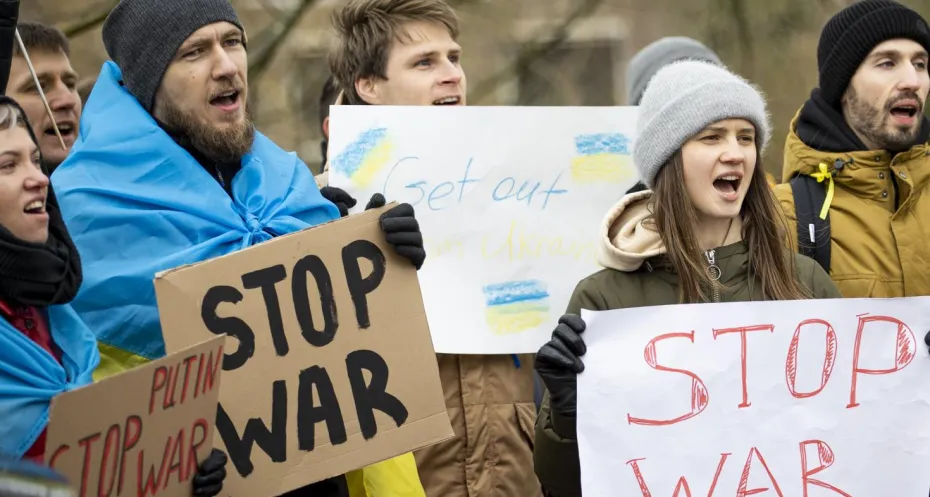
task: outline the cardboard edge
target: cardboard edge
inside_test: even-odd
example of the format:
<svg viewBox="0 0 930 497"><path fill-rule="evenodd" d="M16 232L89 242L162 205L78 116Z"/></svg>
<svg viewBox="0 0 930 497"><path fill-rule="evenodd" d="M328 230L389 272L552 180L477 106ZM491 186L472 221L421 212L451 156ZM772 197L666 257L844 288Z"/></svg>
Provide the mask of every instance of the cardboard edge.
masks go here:
<svg viewBox="0 0 930 497"><path fill-rule="evenodd" d="M273 242L297 235L312 230L335 224L342 221L351 219L354 221L358 220L357 216L368 216L373 218L369 222L374 222L380 218L380 214L398 205L396 201L392 201L383 207L372 209L348 216L335 219L300 230L282 235L275 236L263 243L268 243ZM175 273L184 271L188 269L233 255L242 251L261 244L257 244L245 249L235 250L229 253L212 258L171 268L156 272L153 279L157 281L168 277Z"/></svg>

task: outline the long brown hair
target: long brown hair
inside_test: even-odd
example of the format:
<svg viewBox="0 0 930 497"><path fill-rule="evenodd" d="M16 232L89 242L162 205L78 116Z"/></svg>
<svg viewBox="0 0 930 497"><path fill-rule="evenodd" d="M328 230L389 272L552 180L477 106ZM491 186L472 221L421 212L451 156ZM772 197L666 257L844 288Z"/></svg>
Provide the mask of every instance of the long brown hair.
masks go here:
<svg viewBox="0 0 930 497"><path fill-rule="evenodd" d="M667 249L667 256L679 277L680 303L709 302L708 291L723 290L723 285L711 278L697 235L697 212L685 189L684 166L680 149L661 169L655 180L654 194L650 203L654 225ZM766 180L760 152L741 211L743 226L743 238L749 249L749 277L760 280L764 298L775 300L788 300L810 298L810 291L802 287L796 276L794 255L788 251L789 244L786 234L787 220Z"/></svg>

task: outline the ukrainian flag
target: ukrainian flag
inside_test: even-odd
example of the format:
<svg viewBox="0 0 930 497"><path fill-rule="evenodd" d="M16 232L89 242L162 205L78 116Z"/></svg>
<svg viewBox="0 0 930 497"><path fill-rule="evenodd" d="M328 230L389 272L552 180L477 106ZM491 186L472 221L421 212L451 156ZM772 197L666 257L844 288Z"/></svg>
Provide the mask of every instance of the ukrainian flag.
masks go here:
<svg viewBox="0 0 930 497"><path fill-rule="evenodd" d="M578 183L619 182L631 179L634 175L629 149L630 139L619 133L599 133L576 136L575 141L576 150L579 156L573 159L570 167L573 180Z"/></svg>
<svg viewBox="0 0 930 497"><path fill-rule="evenodd" d="M387 128L373 128L364 132L341 153L332 162L330 169L335 170L351 179L354 184L361 187L367 187L390 160L393 152L393 145L388 136Z"/></svg>
<svg viewBox="0 0 930 497"><path fill-rule="evenodd" d="M516 333L535 328L546 323L549 319L549 296L545 283L537 280L524 280L507 282L489 285L483 288L486 301L486 321L494 333L500 335Z"/></svg>

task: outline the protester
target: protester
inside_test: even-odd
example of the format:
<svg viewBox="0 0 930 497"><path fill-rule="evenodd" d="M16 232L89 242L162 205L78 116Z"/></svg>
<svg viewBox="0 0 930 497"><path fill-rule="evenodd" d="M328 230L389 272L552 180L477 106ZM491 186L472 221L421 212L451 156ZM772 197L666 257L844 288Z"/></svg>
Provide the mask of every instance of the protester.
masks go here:
<svg viewBox="0 0 930 497"><path fill-rule="evenodd" d="M91 383L94 371L100 360L94 335L75 313L69 304L78 292L82 281L81 260L65 225L35 136L23 110L13 99L0 95L0 319L0 426L0 454L43 463L46 449L46 427L51 399L57 395ZM217 463L225 463L225 454L215 450L200 468L193 480L194 495L218 495L226 472Z"/></svg>
<svg viewBox="0 0 930 497"><path fill-rule="evenodd" d="M764 97L749 83L718 65L697 61L679 61L662 68L648 86L640 106L634 162L649 190L627 195L607 214L600 231L599 263L606 268L580 281L550 340L536 355L536 368L547 388L536 427L535 471L547 492L556 497L581 496L576 428L576 376L585 369L581 357L586 353L580 309L604 310L687 303L836 298L840 295L826 273L809 258L791 254L786 248L787 239L775 198L765 179L760 157L771 132Z"/></svg>
<svg viewBox="0 0 930 497"><path fill-rule="evenodd" d="M924 114L930 83L928 68L930 32L924 19L911 9L890 0L867 0L853 4L833 16L823 28L818 47L819 83L792 122L786 143L782 184L775 191L790 221L793 243L827 269L845 298L921 296L930 294L930 254L927 243L930 233L930 124Z"/></svg>
<svg viewBox="0 0 930 497"><path fill-rule="evenodd" d="M438 354L438 364L448 412L455 434L455 439L420 450L415 454L421 480L427 495L439 497L540 496L539 484L532 470L533 425L534 419L532 355L511 356ZM465 105L467 80L461 61L462 50L457 41L459 27L456 13L442 0L354 0L334 15L337 39L330 61L331 72L340 86L343 103L353 105Z"/></svg>
<svg viewBox="0 0 930 497"><path fill-rule="evenodd" d="M635 106L639 105L647 85L657 71L666 65L681 60L700 60L718 64L722 64L717 54L695 39L681 36L670 36L662 38L651 43L635 54L628 64L626 74L626 99L627 105ZM641 180L626 192L629 194L646 190L645 184Z"/></svg>
<svg viewBox="0 0 930 497"><path fill-rule="evenodd" d="M17 27L46 97L54 119L50 118L22 52L16 47L10 68L10 75L6 93L20 103L33 124L35 134L39 139L42 152L52 173L66 157L77 138L82 109L82 103L77 91L78 76L70 64L70 45L64 34L57 28L39 23L21 22ZM66 147L63 148L54 127L55 122Z"/></svg>
<svg viewBox="0 0 930 497"><path fill-rule="evenodd" d="M81 139L53 176L67 224L86 266L84 286L72 306L98 338L101 355L100 376L112 374L166 355L152 280L157 272L218 257L270 239L338 218L337 207L321 197L307 165L254 129L248 104L246 37L236 12L228 0L122 0L110 13L103 26L103 41L110 59L102 67L81 123ZM419 269L426 257L412 206L403 203L381 215L381 226L389 243ZM311 487L298 490L309 495L327 495Z"/></svg>

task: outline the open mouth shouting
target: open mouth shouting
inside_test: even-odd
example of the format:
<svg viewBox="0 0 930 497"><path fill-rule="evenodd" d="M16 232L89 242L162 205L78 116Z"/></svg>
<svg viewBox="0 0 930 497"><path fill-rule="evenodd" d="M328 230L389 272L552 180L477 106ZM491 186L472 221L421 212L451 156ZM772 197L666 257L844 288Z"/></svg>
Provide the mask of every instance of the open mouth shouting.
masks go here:
<svg viewBox="0 0 930 497"><path fill-rule="evenodd" d="M432 105L459 105L461 101L461 96L448 96L436 100L432 102Z"/></svg>
<svg viewBox="0 0 930 497"><path fill-rule="evenodd" d="M30 218L34 216L46 221L48 217L46 210L46 201L44 196L42 197L37 197L27 202L22 211Z"/></svg>
<svg viewBox="0 0 930 497"><path fill-rule="evenodd" d="M713 186L724 199L731 202L738 200L739 196L738 192L743 178L743 173L734 171L725 173L717 177L713 182Z"/></svg>
<svg viewBox="0 0 930 497"><path fill-rule="evenodd" d="M218 93L209 100L210 104L225 113L233 113L239 110L240 104L240 91L234 89L230 89Z"/></svg>
<svg viewBox="0 0 930 497"><path fill-rule="evenodd" d="M72 120L66 119L57 121L56 122L59 132L66 143L73 143L74 140L77 133L76 123ZM43 131L43 135L57 140L57 136L55 130L55 125L49 124L47 128Z"/></svg>
<svg viewBox="0 0 930 497"><path fill-rule="evenodd" d="M916 124L918 117L922 111L922 107L918 100L911 99L903 99L894 103L890 111L892 118L896 124L903 126L907 126Z"/></svg>

